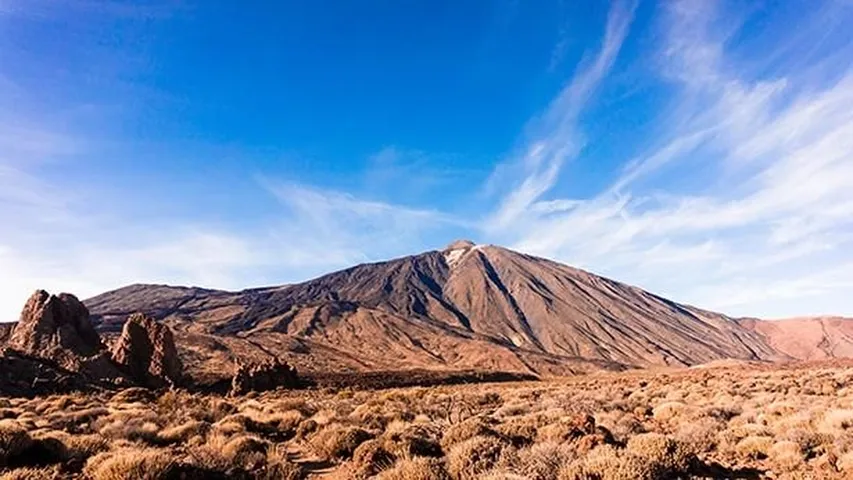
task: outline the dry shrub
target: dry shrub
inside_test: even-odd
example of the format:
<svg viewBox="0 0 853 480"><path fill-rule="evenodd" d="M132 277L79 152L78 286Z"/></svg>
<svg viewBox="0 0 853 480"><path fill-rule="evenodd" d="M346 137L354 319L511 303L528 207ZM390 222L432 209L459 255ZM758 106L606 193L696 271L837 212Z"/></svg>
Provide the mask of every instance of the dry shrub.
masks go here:
<svg viewBox="0 0 853 480"><path fill-rule="evenodd" d="M64 461L73 462L83 462L90 457L99 453L106 451L110 446L108 440L97 434L78 435L74 435L61 431L49 431L42 432L34 436L35 440L41 443L43 449L47 450L51 450L52 455Z"/></svg>
<svg viewBox="0 0 853 480"><path fill-rule="evenodd" d="M735 450L738 455L744 459L749 460L759 460L767 458L770 450L774 443L772 437L766 436L749 436L737 443Z"/></svg>
<svg viewBox="0 0 853 480"><path fill-rule="evenodd" d="M291 438L296 435L297 429L305 417L299 410L289 410L283 412L264 415L251 418L258 424L260 431L272 433L280 437Z"/></svg>
<svg viewBox="0 0 853 480"><path fill-rule="evenodd" d="M821 433L836 433L853 427L853 410L845 409L839 409L835 410L831 410L826 412L818 428Z"/></svg>
<svg viewBox="0 0 853 480"><path fill-rule="evenodd" d="M267 463L261 474L255 476L260 480L301 480L306 474L300 466L288 460L286 452L282 445L277 448L271 448L268 452L267 459Z"/></svg>
<svg viewBox="0 0 853 480"><path fill-rule="evenodd" d="M586 435L592 434L596 432L596 427L594 418L590 416L582 416L577 416L561 418L558 422L541 427L538 432L537 440L542 441L565 442L577 439Z"/></svg>
<svg viewBox="0 0 853 480"><path fill-rule="evenodd" d="M23 454L26 450L32 446L33 442L32 438L26 430L16 422L11 420L2 420L0 423L0 468L6 466L18 456Z"/></svg>
<svg viewBox="0 0 853 480"><path fill-rule="evenodd" d="M487 419L483 417L472 417L460 423L451 426L445 430L441 440L441 446L446 452L452 446L461 442L477 436L491 436L498 437L502 436L492 428L492 423Z"/></svg>
<svg viewBox="0 0 853 480"><path fill-rule="evenodd" d="M109 401L109 403L116 404L141 403L148 403L154 400L156 396L154 392L148 389L140 387L131 387L120 391L112 396Z"/></svg>
<svg viewBox="0 0 853 480"><path fill-rule="evenodd" d="M122 419L116 419L104 424L99 430L100 435L106 438L114 440L128 440L133 442L140 441L153 445L158 444L158 433L161 427L156 423L143 418L126 420ZM107 417L108 420L113 417Z"/></svg>
<svg viewBox="0 0 853 480"><path fill-rule="evenodd" d="M270 406L271 411L282 412L295 410L301 413L303 417L314 415L318 410L316 406L308 403L304 398L288 398L275 401Z"/></svg>
<svg viewBox="0 0 853 480"><path fill-rule="evenodd" d="M496 411L495 415L500 418L504 418L522 415L529 413L531 409L530 403L525 401L526 402L507 402Z"/></svg>
<svg viewBox="0 0 853 480"><path fill-rule="evenodd" d="M297 439L305 439L311 434L317 431L319 424L315 420L311 419L305 419L300 422L296 428L295 435Z"/></svg>
<svg viewBox="0 0 853 480"><path fill-rule="evenodd" d="M81 428L88 427L90 423L102 417L110 414L110 410L103 407L94 407L76 411L56 413L50 419L50 424L53 428L71 431L79 431Z"/></svg>
<svg viewBox="0 0 853 480"><path fill-rule="evenodd" d="M775 465L782 471L788 472L797 470L803 466L805 459L799 445L791 441L781 441L774 444L769 451L769 456Z"/></svg>
<svg viewBox="0 0 853 480"><path fill-rule="evenodd" d="M507 466L507 470L517 473L530 480L556 480L557 474L561 467L569 464L576 459L577 455L569 445L551 442L545 442L518 449L511 459L511 464Z"/></svg>
<svg viewBox="0 0 853 480"><path fill-rule="evenodd" d="M381 473L378 477L379 480L450 480L451 478L444 466L443 462L437 459L422 457L401 459L391 468Z"/></svg>
<svg viewBox="0 0 853 480"><path fill-rule="evenodd" d="M611 445L602 445L595 448L585 457L565 466L559 470L557 476L558 480L650 480L658 478L652 465L635 455L624 455Z"/></svg>
<svg viewBox="0 0 853 480"><path fill-rule="evenodd" d="M165 450L151 449L120 449L99 454L89 459L84 469L84 474L93 480L159 480L174 474L178 468L173 454Z"/></svg>
<svg viewBox="0 0 853 480"><path fill-rule="evenodd" d="M704 417L696 420L678 425L675 429L674 438L678 441L684 444L691 450L697 453L710 452L716 448L718 441L718 433L723 429L724 425L720 420L712 417Z"/></svg>
<svg viewBox="0 0 853 480"><path fill-rule="evenodd" d="M802 452L808 454L823 444L832 442L832 437L825 434L822 434L808 428L798 428L787 429L778 437L781 439L791 441L797 444Z"/></svg>
<svg viewBox="0 0 853 480"><path fill-rule="evenodd" d="M449 471L454 478L463 479L475 479L497 465L505 451L513 448L503 440L490 436L476 436L453 446L447 454Z"/></svg>
<svg viewBox="0 0 853 480"><path fill-rule="evenodd" d="M479 476L479 480L529 480L529 477L509 472L503 471L491 471Z"/></svg>
<svg viewBox="0 0 853 480"><path fill-rule="evenodd" d="M616 441L623 443L631 436L645 431L643 424L635 414L631 413L632 414L624 414L618 417L612 425L602 425L609 430Z"/></svg>
<svg viewBox="0 0 853 480"><path fill-rule="evenodd" d="M678 417L685 409L685 404L677 401L672 401L668 402L662 403L653 408L652 412L655 419L662 422L667 422L672 421Z"/></svg>
<svg viewBox="0 0 853 480"><path fill-rule="evenodd" d="M358 478L367 478L376 475L380 472L389 468L395 463L395 456L385 449L381 440L377 439L373 439L365 442L358 446L354 451L350 467L353 475Z"/></svg>
<svg viewBox="0 0 853 480"><path fill-rule="evenodd" d="M696 460L694 452L686 445L659 433L646 433L632 437L628 442L626 448L627 453L640 458L651 467L653 471L662 476L679 474L688 471Z"/></svg>
<svg viewBox="0 0 853 480"><path fill-rule="evenodd" d="M543 419L537 416L525 416L523 417L513 417L495 426L495 430L513 443L517 447L529 445L534 442L543 423Z"/></svg>
<svg viewBox="0 0 853 480"><path fill-rule="evenodd" d="M36 468L28 467L12 470L4 474L0 475L0 480L57 480L63 478L62 474L57 466L51 466L53 467Z"/></svg>
<svg viewBox="0 0 853 480"><path fill-rule="evenodd" d="M208 422L196 420L191 420L183 424L170 427L159 432L157 436L159 443L167 444L178 443L185 443L191 438L197 436L205 436L212 426Z"/></svg>
<svg viewBox="0 0 853 480"><path fill-rule="evenodd" d="M372 438L372 435L358 427L335 424L330 424L325 427L313 435L309 440L312 449L325 458L337 460L345 460L351 458L356 448L362 443Z"/></svg>
<svg viewBox="0 0 853 480"><path fill-rule="evenodd" d="M397 458L409 458L418 456L431 457L440 457L443 453L440 442L440 432L437 427L428 425L412 424L402 421L394 421L389 424L382 437L383 447Z"/></svg>
<svg viewBox="0 0 853 480"><path fill-rule="evenodd" d="M250 469L259 467L264 464L269 443L253 435L241 435L229 439L218 444L218 454L229 463Z"/></svg>

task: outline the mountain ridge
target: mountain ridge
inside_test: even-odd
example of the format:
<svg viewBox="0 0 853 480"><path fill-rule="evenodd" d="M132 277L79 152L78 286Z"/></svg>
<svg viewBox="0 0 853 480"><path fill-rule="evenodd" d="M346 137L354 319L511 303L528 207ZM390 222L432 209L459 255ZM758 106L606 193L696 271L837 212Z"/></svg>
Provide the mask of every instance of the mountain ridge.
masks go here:
<svg viewBox="0 0 853 480"><path fill-rule="evenodd" d="M189 356L226 363L247 355L272 355L309 369L478 368L554 375L651 366L689 366L727 358L768 361L787 360L793 357L773 347L766 333L727 316L672 301L641 289L564 264L495 246L457 240L448 247L384 261L357 265L300 283L248 289L236 292L200 288L134 284L85 300L100 331L111 332L131 313L140 312L170 324Z"/></svg>

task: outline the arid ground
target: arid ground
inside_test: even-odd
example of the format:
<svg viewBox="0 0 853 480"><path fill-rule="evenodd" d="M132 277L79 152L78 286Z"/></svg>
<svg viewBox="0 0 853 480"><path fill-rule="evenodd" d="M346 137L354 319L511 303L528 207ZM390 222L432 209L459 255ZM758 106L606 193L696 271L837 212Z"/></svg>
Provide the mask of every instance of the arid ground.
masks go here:
<svg viewBox="0 0 853 480"><path fill-rule="evenodd" d="M0 397L0 467L4 479L85 478L100 480L174 478L325 478L438 479L505 479L804 478L851 478L853 466L853 362L832 361L791 366L726 362L701 368L603 373L561 380L368 390L337 389L283 390L238 397L192 394L177 390L158 393L136 388L114 393L57 395L32 399Z"/></svg>

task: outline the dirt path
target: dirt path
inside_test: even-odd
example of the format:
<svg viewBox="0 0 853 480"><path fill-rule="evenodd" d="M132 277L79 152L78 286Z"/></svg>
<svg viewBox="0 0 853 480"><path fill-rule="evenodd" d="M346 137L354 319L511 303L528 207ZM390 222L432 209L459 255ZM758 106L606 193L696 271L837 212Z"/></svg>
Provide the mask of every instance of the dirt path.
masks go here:
<svg viewBox="0 0 853 480"><path fill-rule="evenodd" d="M298 444L288 445L287 452L288 459L303 468L307 474L307 477L313 479L334 478L334 474L337 468L335 464L319 457L304 445Z"/></svg>

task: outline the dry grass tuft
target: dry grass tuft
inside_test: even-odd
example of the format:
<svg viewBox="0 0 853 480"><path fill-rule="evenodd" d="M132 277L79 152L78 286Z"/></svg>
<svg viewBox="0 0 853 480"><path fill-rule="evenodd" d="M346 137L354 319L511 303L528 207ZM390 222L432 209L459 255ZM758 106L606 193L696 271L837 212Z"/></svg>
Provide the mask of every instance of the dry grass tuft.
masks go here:
<svg viewBox="0 0 853 480"><path fill-rule="evenodd" d="M379 475L379 480L451 480L442 462L434 458L418 457L417 458L405 459L400 460L391 468Z"/></svg>
<svg viewBox="0 0 853 480"><path fill-rule="evenodd" d="M453 446L448 453L448 470L455 479L474 479L487 472L498 464L505 451L513 448L504 441L492 436L475 436Z"/></svg>
<svg viewBox="0 0 853 480"><path fill-rule="evenodd" d="M357 447L362 443L372 438L372 435L358 427L330 424L319 431L310 438L310 444L317 453L327 458L338 460L342 460L351 458Z"/></svg>
<svg viewBox="0 0 853 480"><path fill-rule="evenodd" d="M99 454L89 459L83 471L85 475L93 480L154 480L168 478L178 469L175 457L169 452L165 450L147 449L123 449Z"/></svg>

